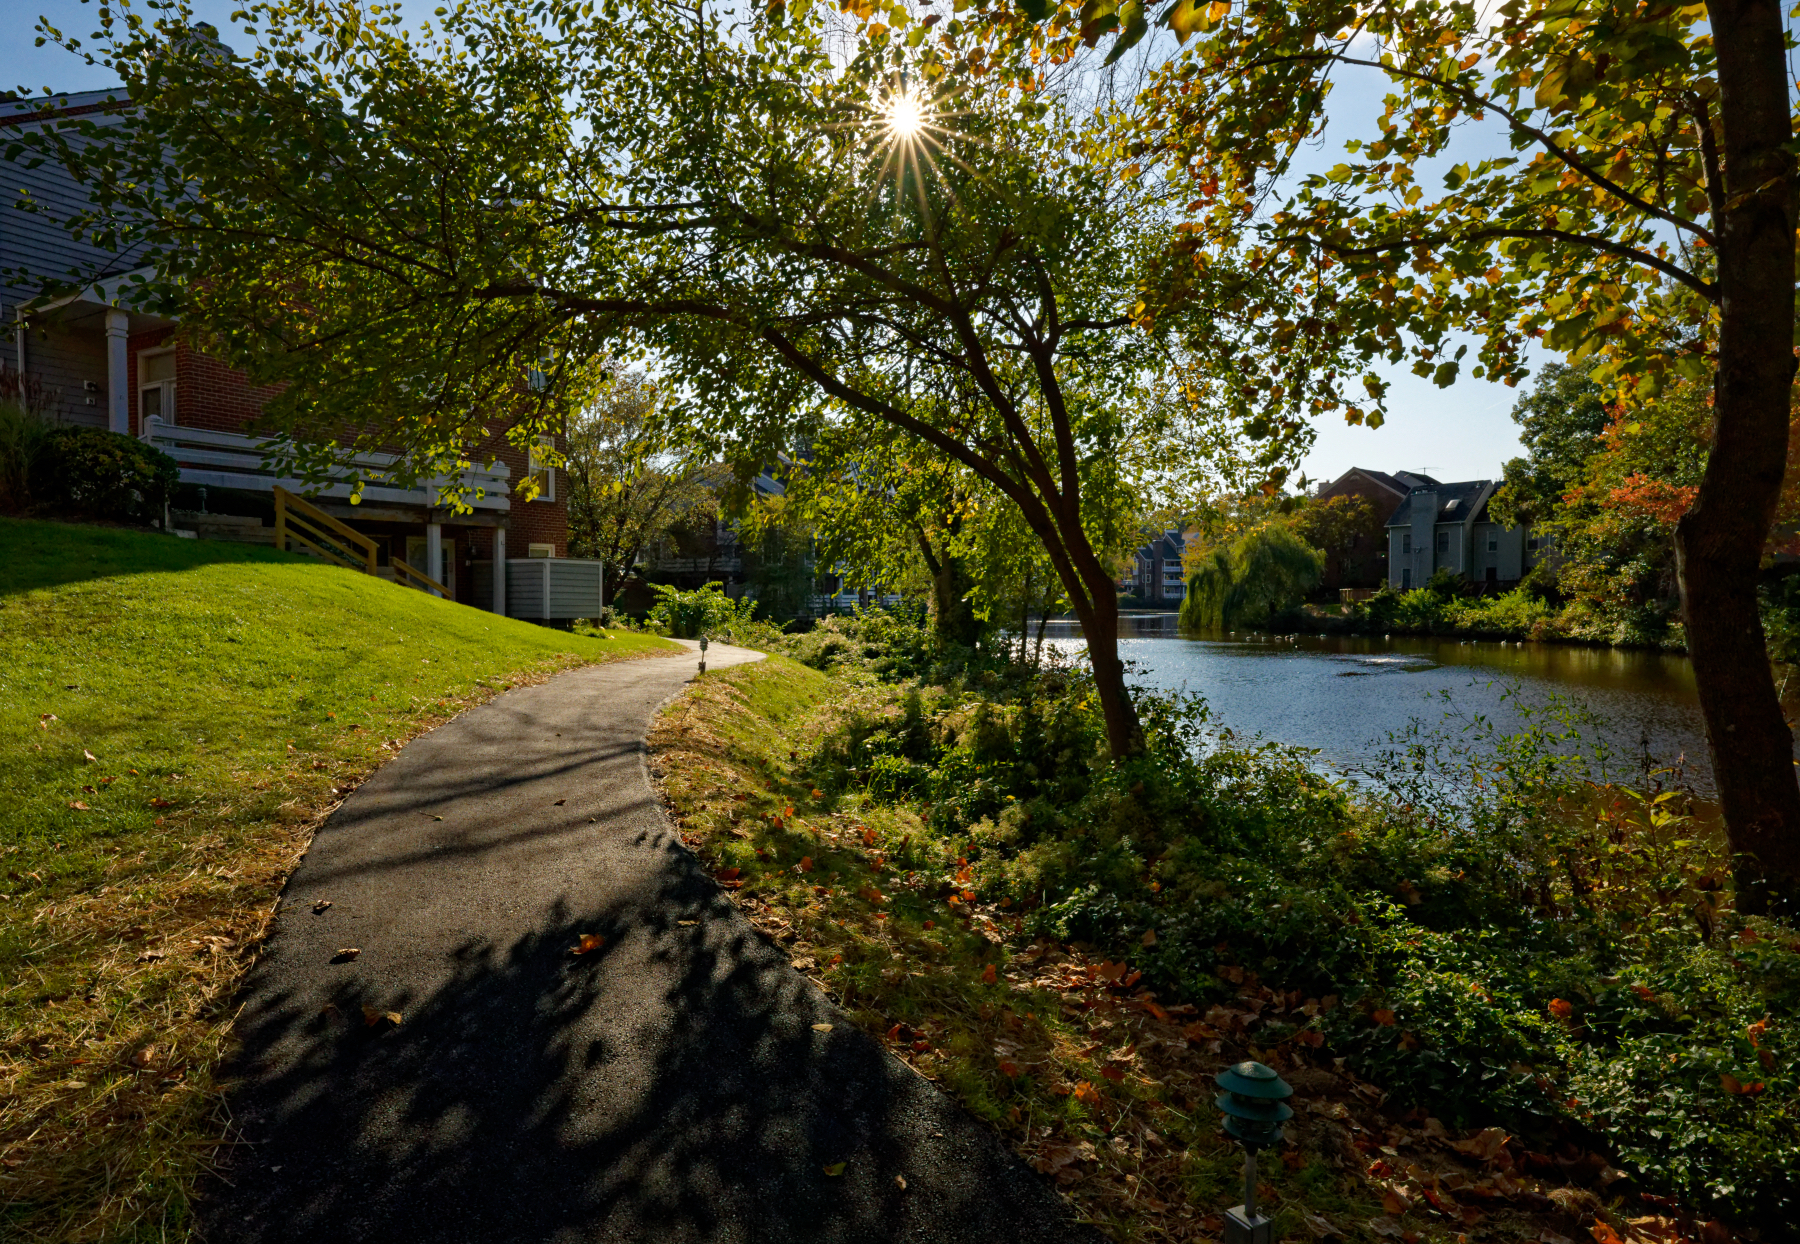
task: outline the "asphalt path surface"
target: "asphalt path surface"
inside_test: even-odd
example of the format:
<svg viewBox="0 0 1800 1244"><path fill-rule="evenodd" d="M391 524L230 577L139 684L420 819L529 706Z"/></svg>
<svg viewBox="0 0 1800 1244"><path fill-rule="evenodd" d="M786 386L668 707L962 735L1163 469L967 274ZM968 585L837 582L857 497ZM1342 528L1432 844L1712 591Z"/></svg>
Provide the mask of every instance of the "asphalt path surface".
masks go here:
<svg viewBox="0 0 1800 1244"><path fill-rule="evenodd" d="M202 1204L202 1235L213 1242L581 1241L1093 1241L1048 1184L931 1085L851 1025L722 894L673 832L647 778L643 740L654 711L696 674L690 655L592 666L513 691L410 743L328 819L286 888L270 942L246 983L233 1117L241 1134ZM713 645L709 668L758 659L760 654ZM598 951L571 954L584 933L606 939Z"/></svg>

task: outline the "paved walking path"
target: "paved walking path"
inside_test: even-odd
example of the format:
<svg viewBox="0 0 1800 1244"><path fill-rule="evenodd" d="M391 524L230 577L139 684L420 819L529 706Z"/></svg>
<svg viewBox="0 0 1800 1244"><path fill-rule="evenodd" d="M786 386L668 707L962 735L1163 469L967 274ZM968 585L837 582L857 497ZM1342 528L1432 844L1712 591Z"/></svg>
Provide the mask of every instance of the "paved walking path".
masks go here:
<svg viewBox="0 0 1800 1244"><path fill-rule="evenodd" d="M721 894L675 837L645 777L642 739L654 710L694 675L693 655L588 667L506 695L413 742L353 794L321 830L288 887L269 948L250 977L239 1032L245 1044L234 1114L248 1142L234 1149L204 1208L204 1236L215 1244L248 1242L759 1241L1057 1241L1095 1238L1069 1225L1062 1202L987 1131L846 1021ZM759 658L746 650L712 646L709 668ZM587 932L606 937L601 951L574 957L569 950ZM365 1008L402 1019L364 1024Z"/></svg>

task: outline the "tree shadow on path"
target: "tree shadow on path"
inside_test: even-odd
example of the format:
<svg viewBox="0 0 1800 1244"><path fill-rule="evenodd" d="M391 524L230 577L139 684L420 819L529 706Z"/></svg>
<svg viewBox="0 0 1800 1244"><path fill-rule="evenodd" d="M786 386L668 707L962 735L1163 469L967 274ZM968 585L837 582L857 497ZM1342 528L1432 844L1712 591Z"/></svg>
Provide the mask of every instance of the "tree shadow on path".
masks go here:
<svg viewBox="0 0 1800 1244"><path fill-rule="evenodd" d="M1070 1224L1066 1204L987 1131L832 1009L666 835L639 834L635 847L661 857L654 889L586 912L559 905L510 946L472 939L458 947L447 983L422 996L383 996L360 974L329 987L328 1002L252 978L238 1032L243 1043L235 1105L242 1134L204 1208L205 1237L212 1241L763 1241L977 1241L1097 1239ZM570 951L584 932L604 935L604 948L578 957ZM402 1023L365 1023L364 1008L401 1013Z"/></svg>

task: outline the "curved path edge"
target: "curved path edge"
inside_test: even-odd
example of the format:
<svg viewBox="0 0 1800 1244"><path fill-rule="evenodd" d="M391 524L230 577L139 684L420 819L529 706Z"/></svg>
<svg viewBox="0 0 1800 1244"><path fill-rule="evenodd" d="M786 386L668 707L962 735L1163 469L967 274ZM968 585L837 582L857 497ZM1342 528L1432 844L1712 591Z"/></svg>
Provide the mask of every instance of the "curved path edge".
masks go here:
<svg viewBox="0 0 1800 1244"><path fill-rule="evenodd" d="M1059 1196L991 1133L842 1017L731 904L677 839L647 778L644 737L655 711L695 676L694 655L589 666L505 695L414 741L358 789L322 827L285 890L270 941L243 991L233 1115L240 1137L202 1205L202 1235L212 1241L528 1242L1093 1241ZM761 656L713 645L711 669ZM588 933L605 940L589 954L570 953Z"/></svg>

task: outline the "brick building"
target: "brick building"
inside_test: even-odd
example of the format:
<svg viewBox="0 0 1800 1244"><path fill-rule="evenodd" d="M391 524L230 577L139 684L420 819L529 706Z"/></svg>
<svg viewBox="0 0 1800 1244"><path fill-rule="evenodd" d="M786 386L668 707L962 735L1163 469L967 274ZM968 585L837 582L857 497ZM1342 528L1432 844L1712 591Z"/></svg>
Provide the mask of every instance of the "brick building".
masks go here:
<svg viewBox="0 0 1800 1244"><path fill-rule="evenodd" d="M1369 502L1374 512L1367 531L1352 533L1345 547L1328 550L1320 587L1331 591L1374 588L1388 578L1386 524L1415 487L1434 486L1437 481L1420 473L1401 471L1391 473L1353 467L1336 480L1320 485L1313 496L1320 502L1337 497L1359 497Z"/></svg>
<svg viewBox="0 0 1800 1244"><path fill-rule="evenodd" d="M457 513L433 482L410 487L381 483L382 468L394 458L367 454L347 464L346 481L311 489L267 459L255 423L275 391L253 387L243 373L187 346L176 322L132 306L129 279L143 268L137 256L104 252L72 237L63 223L88 203L84 188L66 169L47 161L34 169L8 161L10 208L0 223L0 271L27 270L42 281L79 275L86 284L71 295L45 298L32 288L0 284L0 299L12 324L14 365L52 421L97 426L146 440L178 460L182 485L169 526L211 537L275 544L278 487L297 494L366 540L376 574L436 590L466 604L529 617L586 616L597 611L598 563L568 563L552 568L512 565L534 559L567 560L568 522L561 474L498 436L471 455L476 464L461 474L473 512ZM125 107L116 91L0 104L0 133L22 131L65 116L84 115L105 124ZM527 474L537 474L542 491L527 502L514 493ZM365 479L360 504L351 505L351 471ZM508 599L508 583L522 583L517 600ZM551 597L568 600L563 612L552 611Z"/></svg>

